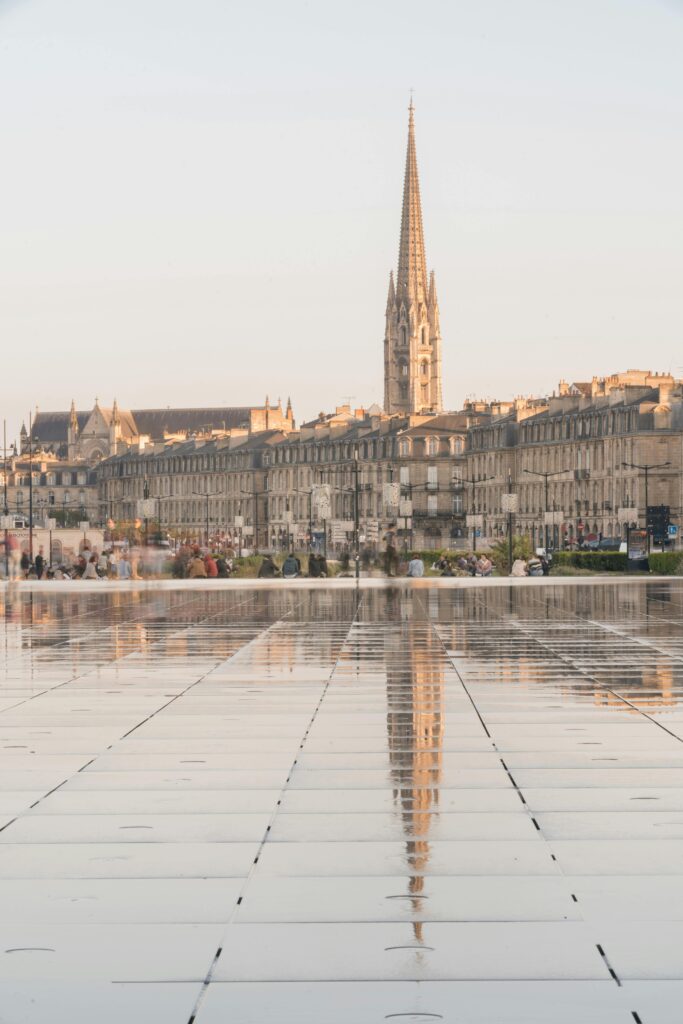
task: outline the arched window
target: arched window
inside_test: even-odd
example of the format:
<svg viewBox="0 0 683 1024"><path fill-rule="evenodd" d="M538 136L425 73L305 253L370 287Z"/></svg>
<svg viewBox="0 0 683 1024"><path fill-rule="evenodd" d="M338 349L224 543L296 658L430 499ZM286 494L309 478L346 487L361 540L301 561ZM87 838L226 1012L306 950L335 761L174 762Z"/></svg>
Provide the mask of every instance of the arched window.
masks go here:
<svg viewBox="0 0 683 1024"><path fill-rule="evenodd" d="M420 363L420 374L423 378L428 376L428 364L425 360Z"/></svg>
<svg viewBox="0 0 683 1024"><path fill-rule="evenodd" d="M426 440L426 452L428 456L436 456L439 451L439 439L436 437L428 437Z"/></svg>
<svg viewBox="0 0 683 1024"><path fill-rule="evenodd" d="M428 331L427 326L423 326L421 332L421 340L423 346L427 346L429 342L428 335Z"/></svg>
<svg viewBox="0 0 683 1024"><path fill-rule="evenodd" d="M406 358L401 358L399 361L399 375L402 377L408 377L408 364Z"/></svg>
<svg viewBox="0 0 683 1024"><path fill-rule="evenodd" d="M402 346L407 346L407 329L405 325L402 325L400 329L400 342Z"/></svg>
<svg viewBox="0 0 683 1024"><path fill-rule="evenodd" d="M409 439L404 438L399 441L399 456L405 457L410 455L411 445Z"/></svg>

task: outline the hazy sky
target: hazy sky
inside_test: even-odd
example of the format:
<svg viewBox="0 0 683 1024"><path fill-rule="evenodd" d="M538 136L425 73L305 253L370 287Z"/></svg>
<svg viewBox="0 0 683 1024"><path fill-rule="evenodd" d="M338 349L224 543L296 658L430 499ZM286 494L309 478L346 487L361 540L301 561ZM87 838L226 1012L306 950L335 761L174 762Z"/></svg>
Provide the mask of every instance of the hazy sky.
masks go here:
<svg viewBox="0 0 683 1024"><path fill-rule="evenodd" d="M95 397L124 406L251 404L291 393L297 418L309 417L353 394L357 404L382 400L384 310L388 276L397 256L409 89L413 86L428 261L435 271L441 306L445 403L455 409L467 395L495 397L547 392L561 376L575 380L630 367L683 370L683 3L678 0L383 0L234 2L221 0L0 0L0 203L0 268L1 406L13 436L30 406L90 408Z"/></svg>

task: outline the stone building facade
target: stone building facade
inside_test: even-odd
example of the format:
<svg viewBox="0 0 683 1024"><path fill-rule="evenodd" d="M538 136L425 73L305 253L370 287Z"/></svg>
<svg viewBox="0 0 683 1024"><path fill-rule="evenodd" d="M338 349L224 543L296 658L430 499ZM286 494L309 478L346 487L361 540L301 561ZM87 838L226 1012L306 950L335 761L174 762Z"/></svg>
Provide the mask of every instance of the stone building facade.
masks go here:
<svg viewBox="0 0 683 1024"><path fill-rule="evenodd" d="M48 452L36 451L30 457L13 455L0 465L0 509L19 521L28 521L31 499L33 507L34 524L42 523L46 519L56 519L59 525L75 524L82 521L99 522L101 518L96 475L93 469L82 463L57 459Z"/></svg>
<svg viewBox="0 0 683 1024"><path fill-rule="evenodd" d="M628 526L645 526L647 506L668 506L672 523L681 525L682 494L683 387L669 375L633 370L569 386L561 381L558 392L547 399L518 401L508 413L496 416L495 406L490 422L472 427L467 436L466 475L478 481L473 512L480 516L483 535L495 539L505 534L508 519L503 496L509 488L519 497L514 530L528 535L535 545L544 544L546 536L555 546L589 538L625 538ZM647 502L645 491L645 465L648 469Z"/></svg>
<svg viewBox="0 0 683 1024"><path fill-rule="evenodd" d="M463 496L458 471L464 463L467 428L489 416L484 406L472 406L459 413L428 417L388 416L378 409L354 410L344 406L293 431L234 432L223 438L195 438L185 442L151 446L142 451L129 450L98 465L99 499L115 520L128 521L139 515L139 501L146 497L156 502L155 517L162 526L189 538L227 539L258 550L279 550L288 546L305 547L312 539L334 551L354 543L356 500L361 544L376 548L389 531L394 533L402 546L431 550L454 545L465 529Z"/></svg>

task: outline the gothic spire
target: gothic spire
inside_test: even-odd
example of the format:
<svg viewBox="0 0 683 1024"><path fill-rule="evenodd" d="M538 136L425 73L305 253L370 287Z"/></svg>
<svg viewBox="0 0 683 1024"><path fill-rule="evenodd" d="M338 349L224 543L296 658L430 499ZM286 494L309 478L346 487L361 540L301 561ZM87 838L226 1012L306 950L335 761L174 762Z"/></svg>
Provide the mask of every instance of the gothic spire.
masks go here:
<svg viewBox="0 0 683 1024"><path fill-rule="evenodd" d="M399 298L415 301L425 301L427 296L427 283L426 260L416 151L414 121L414 106L411 98L409 109L409 125L404 184L398 270L396 289Z"/></svg>

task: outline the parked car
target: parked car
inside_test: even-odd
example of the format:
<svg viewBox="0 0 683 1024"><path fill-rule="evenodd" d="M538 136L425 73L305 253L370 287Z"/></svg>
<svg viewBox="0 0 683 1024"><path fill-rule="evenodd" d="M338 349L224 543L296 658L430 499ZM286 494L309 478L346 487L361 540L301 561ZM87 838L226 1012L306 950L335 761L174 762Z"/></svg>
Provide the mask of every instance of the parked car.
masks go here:
<svg viewBox="0 0 683 1024"><path fill-rule="evenodd" d="M621 540L618 538L610 537L606 537L599 541L596 550L610 552L610 551L619 552L621 545Z"/></svg>

